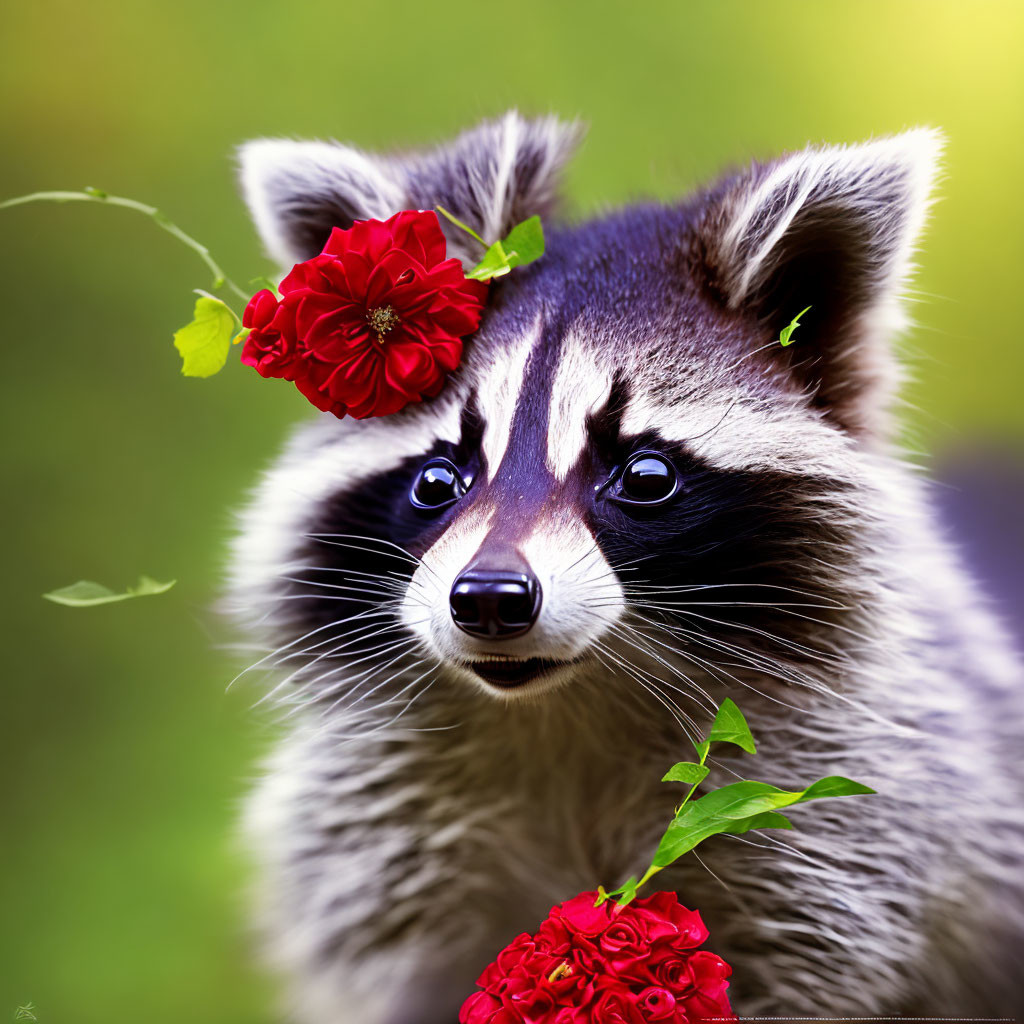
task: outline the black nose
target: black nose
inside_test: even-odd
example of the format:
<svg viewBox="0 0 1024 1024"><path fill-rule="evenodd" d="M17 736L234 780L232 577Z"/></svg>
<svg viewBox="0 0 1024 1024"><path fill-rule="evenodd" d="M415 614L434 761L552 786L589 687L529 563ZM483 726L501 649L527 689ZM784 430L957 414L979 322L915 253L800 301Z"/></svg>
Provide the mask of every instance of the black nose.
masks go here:
<svg viewBox="0 0 1024 1024"><path fill-rule="evenodd" d="M541 603L541 590L539 582L532 574L507 571L466 570L456 579L450 594L450 608L453 620L459 628L472 635L492 639L506 639L525 634L537 619Z"/></svg>

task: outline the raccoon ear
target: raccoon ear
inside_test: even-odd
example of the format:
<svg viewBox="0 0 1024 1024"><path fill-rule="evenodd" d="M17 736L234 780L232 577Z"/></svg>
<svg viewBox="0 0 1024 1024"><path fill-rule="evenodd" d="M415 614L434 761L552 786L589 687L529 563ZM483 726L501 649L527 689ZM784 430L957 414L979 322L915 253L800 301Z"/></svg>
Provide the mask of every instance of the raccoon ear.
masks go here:
<svg viewBox="0 0 1024 1024"><path fill-rule="evenodd" d="M534 214L547 215L554 208L561 171L581 135L579 127L548 117L529 121L512 111L497 121L485 122L435 150L393 157L377 157L337 143L267 139L248 142L239 151L241 188L268 253L285 267L320 253L333 227L349 227L354 220L388 217L401 209L443 206L489 241L503 237L514 224ZM470 266L478 262L483 250L470 237L441 218L449 243L448 252Z"/></svg>
<svg viewBox="0 0 1024 1024"><path fill-rule="evenodd" d="M512 110L499 119L482 123L429 153L408 158L403 165L405 183L412 205L426 209L440 204L470 226L489 243L503 237L516 224L533 215L548 216L557 206L563 168L583 137L583 126L550 116L527 120ZM476 264L484 252L477 243L459 229L441 220L449 241L448 254L458 256L468 267Z"/></svg>
<svg viewBox="0 0 1024 1024"><path fill-rule="evenodd" d="M386 160L380 160L351 147L332 142L259 139L244 144L238 151L241 190L269 256L285 267L320 254L334 226L348 228L356 220L389 217L406 205L399 177Z"/></svg>
<svg viewBox="0 0 1024 1024"><path fill-rule="evenodd" d="M699 256L712 289L728 308L749 313L761 323L767 339L775 336L807 305L792 346L778 351L824 411L852 434L876 434L885 431L888 404L900 376L889 346L889 336L905 323L899 299L912 269L912 254L927 212L942 145L940 132L919 129L851 147L810 148L732 179L712 194L697 232Z"/></svg>

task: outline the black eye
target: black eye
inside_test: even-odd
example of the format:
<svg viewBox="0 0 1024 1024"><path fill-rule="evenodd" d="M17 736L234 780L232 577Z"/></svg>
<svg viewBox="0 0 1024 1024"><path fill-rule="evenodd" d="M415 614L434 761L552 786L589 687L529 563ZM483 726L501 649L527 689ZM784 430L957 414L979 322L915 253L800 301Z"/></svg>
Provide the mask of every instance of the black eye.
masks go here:
<svg viewBox="0 0 1024 1024"><path fill-rule="evenodd" d="M422 467L415 480L410 495L410 501L415 508L422 510L440 510L453 504L466 493L466 485L457 468L445 458L437 458L431 460Z"/></svg>
<svg viewBox="0 0 1024 1024"><path fill-rule="evenodd" d="M679 489L679 479L675 467L661 454L650 452L642 452L632 457L623 470L618 481L618 486L613 495L621 503L639 505L654 505L662 503L673 497Z"/></svg>

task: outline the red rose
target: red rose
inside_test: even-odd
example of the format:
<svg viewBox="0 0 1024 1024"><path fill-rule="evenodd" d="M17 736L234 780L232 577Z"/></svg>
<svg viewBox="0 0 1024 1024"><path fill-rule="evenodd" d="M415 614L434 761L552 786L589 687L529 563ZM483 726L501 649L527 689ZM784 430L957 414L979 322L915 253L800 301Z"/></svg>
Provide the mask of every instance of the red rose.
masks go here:
<svg viewBox="0 0 1024 1024"><path fill-rule="evenodd" d="M638 1006L638 996L621 985L604 990L598 997L594 1004L591 1017L594 1024L646 1024Z"/></svg>
<svg viewBox="0 0 1024 1024"><path fill-rule="evenodd" d="M611 921L611 914L615 905L609 901L595 907L596 893L584 893L552 909L551 916L560 919L573 932L587 936L599 936Z"/></svg>
<svg viewBox="0 0 1024 1024"><path fill-rule="evenodd" d="M693 990L693 977L689 957L680 957L677 952L669 948L660 950L648 958L644 964L645 975L651 985L669 990L677 997Z"/></svg>
<svg viewBox="0 0 1024 1024"><path fill-rule="evenodd" d="M243 313L243 326L251 329L244 344L241 360L244 364L252 366L263 376L294 380L294 374L299 371L298 348L292 327L287 316L282 315L282 308L271 291L264 289L254 295ZM287 335L281 333L281 326L287 329Z"/></svg>
<svg viewBox="0 0 1024 1024"><path fill-rule="evenodd" d="M610 901L595 907L597 893L584 893L554 908L535 934L520 934L479 976L480 990L464 1002L459 1024L693 1024L705 1017L733 1019L727 995L729 966L714 953L694 948L706 939L707 931L697 913L682 906L674 893L658 893L623 906Z"/></svg>
<svg viewBox="0 0 1024 1024"><path fill-rule="evenodd" d="M706 941L709 933L698 912L687 909L679 903L675 893L658 892L644 900L637 900L632 905L635 916L646 922L646 933L652 941L656 938L669 936L672 949L694 948Z"/></svg>
<svg viewBox="0 0 1024 1024"><path fill-rule="evenodd" d="M646 1021L656 1021L669 1020L673 1017L676 1006L676 1000L674 995L664 988L650 987L641 992L638 1000L638 1004Z"/></svg>
<svg viewBox="0 0 1024 1024"><path fill-rule="evenodd" d="M264 375L293 380L301 392L321 410L359 418L390 414L424 397L435 395L461 359L463 337L477 330L488 285L465 277L458 259L445 259L446 241L433 211L404 211L385 221L357 221L348 231L335 227L321 254L295 266L280 284L280 302L266 289L253 297L246 309L242 324L250 328L241 359Z"/></svg>
<svg viewBox="0 0 1024 1024"><path fill-rule="evenodd" d="M693 977L694 991L683 999L683 1004L686 1014L693 1019L721 1016L720 1007L727 1004L726 991L728 987L727 979L731 974L731 967L710 951L700 950L693 953L689 965Z"/></svg>

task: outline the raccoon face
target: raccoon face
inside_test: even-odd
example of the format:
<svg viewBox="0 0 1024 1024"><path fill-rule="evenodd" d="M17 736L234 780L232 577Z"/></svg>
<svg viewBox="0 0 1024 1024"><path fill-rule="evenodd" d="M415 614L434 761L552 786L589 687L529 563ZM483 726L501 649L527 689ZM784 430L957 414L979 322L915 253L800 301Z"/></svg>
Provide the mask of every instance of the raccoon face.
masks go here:
<svg viewBox="0 0 1024 1024"><path fill-rule="evenodd" d="M552 218L559 172L579 133L571 126L507 115L432 153L381 160L335 144L259 141L242 149L243 189L270 253L286 265L318 253L332 226L441 203L489 239L534 213L544 216L549 248L541 261L493 283L484 322L467 344L464 361L437 398L375 421L323 419L303 429L267 476L236 543L235 595L246 615L277 628L277 652L305 693L339 704L419 693L439 679L510 701L601 677L637 682L673 713L685 713L664 685L698 699L703 684L759 678L761 686L813 685L820 664L834 671L868 597L861 554L872 546L894 372L887 345L914 241L923 220L939 143L927 130L850 148L812 149L740 172L684 202L637 206L578 226L559 226ZM450 251L471 266L480 255L446 225ZM779 330L808 305L791 347L778 345Z"/></svg>

